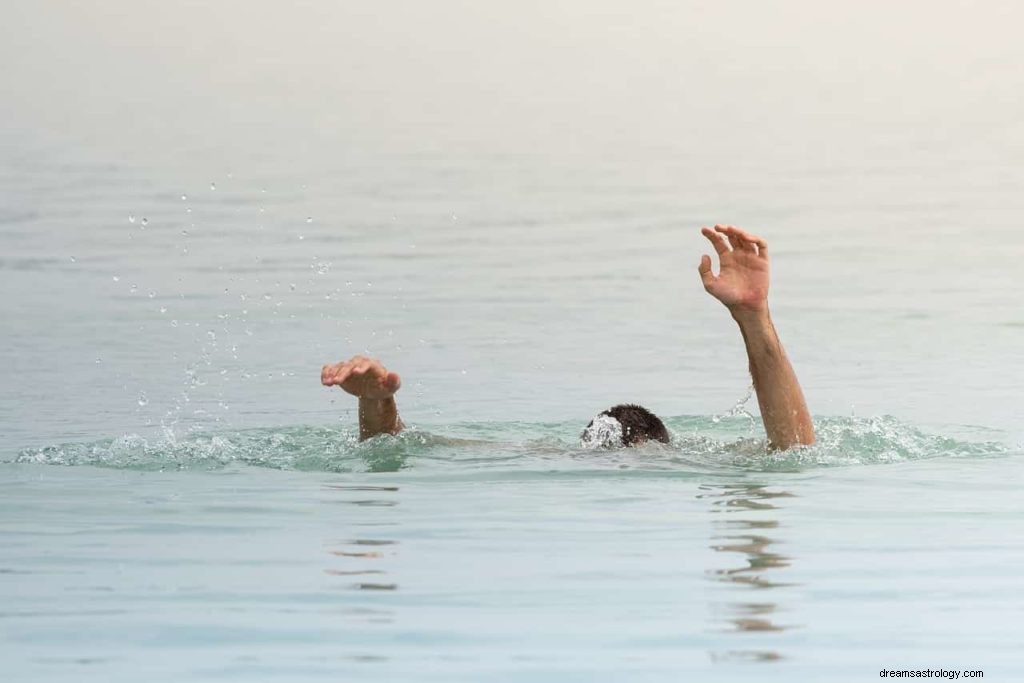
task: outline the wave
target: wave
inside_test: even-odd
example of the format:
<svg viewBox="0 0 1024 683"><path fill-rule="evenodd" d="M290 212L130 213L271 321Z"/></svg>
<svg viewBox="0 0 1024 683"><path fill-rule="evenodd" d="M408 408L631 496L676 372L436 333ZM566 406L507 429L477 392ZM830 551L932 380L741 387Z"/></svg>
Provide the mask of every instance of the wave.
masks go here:
<svg viewBox="0 0 1024 683"><path fill-rule="evenodd" d="M888 416L871 418L821 418L816 420L817 444L781 452L769 451L758 424L750 418L685 416L665 420L673 434L672 444L648 444L638 448L598 451L580 449L577 423L478 422L454 425L432 431L409 429L397 436L382 436L360 443L353 429L301 426L202 433L179 438L169 431L157 437L134 435L83 443L68 443L20 451L13 462L68 466L87 466L139 470L220 469L234 465L293 470L333 472L392 472L405 469L473 472L493 469L554 472L606 471L633 472L799 471L811 468L902 462L940 457L987 457L1013 454L1014 448L998 441L970 441L929 433Z"/></svg>

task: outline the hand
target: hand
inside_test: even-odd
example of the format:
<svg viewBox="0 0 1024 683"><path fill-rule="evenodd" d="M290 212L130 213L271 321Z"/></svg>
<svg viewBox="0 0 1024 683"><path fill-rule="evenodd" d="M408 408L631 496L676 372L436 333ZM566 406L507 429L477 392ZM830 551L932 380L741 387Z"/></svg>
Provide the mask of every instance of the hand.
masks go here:
<svg viewBox="0 0 1024 683"><path fill-rule="evenodd" d="M712 273L711 257L704 253L698 268L705 290L729 308L732 313L762 312L767 309L767 299L769 287L769 262L767 242L763 239L732 226L715 225L714 230L705 227L700 231L712 243L720 261L720 271L717 276Z"/></svg>
<svg viewBox="0 0 1024 683"><path fill-rule="evenodd" d="M320 380L324 386L339 386L348 393L362 399L381 400L390 398L399 390L401 383L399 375L386 369L378 360L358 355L347 361L323 366Z"/></svg>

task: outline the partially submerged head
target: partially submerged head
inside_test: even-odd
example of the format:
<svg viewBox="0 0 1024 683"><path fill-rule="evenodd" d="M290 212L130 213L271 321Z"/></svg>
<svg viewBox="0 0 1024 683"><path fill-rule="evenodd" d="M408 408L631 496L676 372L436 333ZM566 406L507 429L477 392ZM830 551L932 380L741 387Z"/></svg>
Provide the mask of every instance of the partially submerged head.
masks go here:
<svg viewBox="0 0 1024 683"><path fill-rule="evenodd" d="M581 435L581 445L585 448L610 448L639 445L649 441L657 441L668 444L670 440L668 431L660 419L648 410L638 405L620 404L602 412L591 421Z"/></svg>

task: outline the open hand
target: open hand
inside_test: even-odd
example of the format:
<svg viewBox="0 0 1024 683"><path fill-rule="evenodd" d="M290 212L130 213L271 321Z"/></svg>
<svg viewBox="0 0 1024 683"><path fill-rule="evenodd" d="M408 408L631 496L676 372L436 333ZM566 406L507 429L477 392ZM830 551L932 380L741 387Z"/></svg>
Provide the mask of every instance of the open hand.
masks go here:
<svg viewBox="0 0 1024 683"><path fill-rule="evenodd" d="M324 386L339 386L349 394L365 399L380 400L392 397L401 387L401 379L397 373L390 372L376 359L358 355L347 361L323 366L320 380Z"/></svg>
<svg viewBox="0 0 1024 683"><path fill-rule="evenodd" d="M698 268L705 290L734 312L757 312L766 309L769 286L769 262L767 242L763 239L733 226L715 225L713 230L705 227L700 231L712 244L719 257L720 271L717 276L712 273L711 256L703 254Z"/></svg>

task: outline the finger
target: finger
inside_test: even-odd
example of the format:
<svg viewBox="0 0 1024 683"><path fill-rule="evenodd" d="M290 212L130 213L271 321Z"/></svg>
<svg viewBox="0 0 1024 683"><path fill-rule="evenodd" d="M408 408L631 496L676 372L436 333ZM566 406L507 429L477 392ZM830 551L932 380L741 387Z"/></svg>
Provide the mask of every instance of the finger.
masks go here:
<svg viewBox="0 0 1024 683"><path fill-rule="evenodd" d="M350 366L346 366L339 369L338 371L330 381L330 384L341 386L351 375L352 369Z"/></svg>
<svg viewBox="0 0 1024 683"><path fill-rule="evenodd" d="M704 236L711 242L716 252L720 255L726 254L731 250L725 239L722 235L704 226L701 231Z"/></svg>
<svg viewBox="0 0 1024 683"><path fill-rule="evenodd" d="M401 386L401 380L399 374L390 371L386 376L383 383L385 388L393 393L398 391Z"/></svg>
<svg viewBox="0 0 1024 683"><path fill-rule="evenodd" d="M321 382L324 386L328 385L330 375L332 374L332 365L323 365L321 373Z"/></svg>
<svg viewBox="0 0 1024 683"><path fill-rule="evenodd" d="M750 235L751 239L757 246L759 255L767 259L768 255L768 246L767 241L763 238L759 237L755 235Z"/></svg>
<svg viewBox="0 0 1024 683"><path fill-rule="evenodd" d="M332 385L337 384L337 377L346 367L346 363L339 363L326 366L326 378L325 385Z"/></svg>
<svg viewBox="0 0 1024 683"><path fill-rule="evenodd" d="M729 243L733 250L740 251L747 250L754 251L753 245L748 245L741 237L732 226L715 225L715 231L726 236Z"/></svg>
<svg viewBox="0 0 1024 683"><path fill-rule="evenodd" d="M349 362L345 361L334 364L328 367L328 382L335 383L338 374L349 366Z"/></svg>
<svg viewBox="0 0 1024 683"><path fill-rule="evenodd" d="M746 242L752 245L756 246L756 251L760 254L766 255L765 253L768 247L767 243L765 239L754 234L732 226L729 226L732 233L737 235Z"/></svg>
<svg viewBox="0 0 1024 683"><path fill-rule="evenodd" d="M707 288L714 282L715 277L712 272L712 263L711 258L708 254L703 254L698 269L704 287Z"/></svg>
<svg viewBox="0 0 1024 683"><path fill-rule="evenodd" d="M727 226L716 224L713 229L713 233L717 239L729 243L730 251L736 248L743 246L738 243L733 243L728 237L726 230Z"/></svg>
<svg viewBox="0 0 1024 683"><path fill-rule="evenodd" d="M368 360L364 360L356 363L353 368L352 374L359 375L363 375L368 371L372 364L372 362Z"/></svg>

